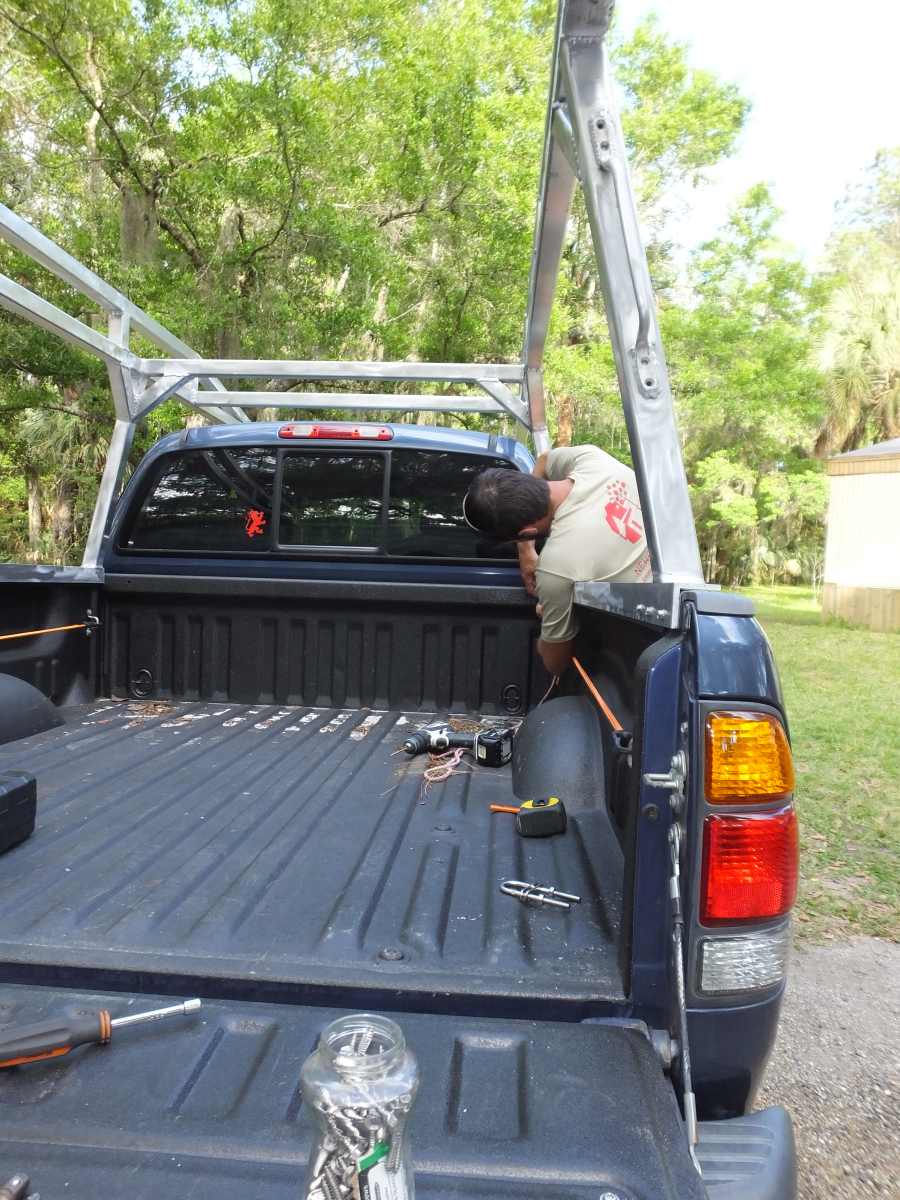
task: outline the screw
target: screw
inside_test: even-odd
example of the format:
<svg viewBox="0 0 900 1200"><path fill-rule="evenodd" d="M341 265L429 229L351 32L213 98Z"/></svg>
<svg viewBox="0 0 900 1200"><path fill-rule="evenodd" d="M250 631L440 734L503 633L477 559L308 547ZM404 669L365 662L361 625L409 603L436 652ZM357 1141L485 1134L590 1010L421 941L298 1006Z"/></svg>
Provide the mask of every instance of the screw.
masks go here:
<svg viewBox="0 0 900 1200"><path fill-rule="evenodd" d="M643 810L643 814L648 821L653 822L657 821L659 817L659 810L656 804L651 803L644 806Z"/></svg>
<svg viewBox="0 0 900 1200"><path fill-rule="evenodd" d="M383 947L378 953L378 957L385 961L395 962L402 961L405 957L404 952L396 947Z"/></svg>
<svg viewBox="0 0 900 1200"><path fill-rule="evenodd" d="M388 1172L394 1174L399 1170L401 1159L406 1120L406 1115L401 1115L398 1119L391 1138L391 1143L386 1165Z"/></svg>

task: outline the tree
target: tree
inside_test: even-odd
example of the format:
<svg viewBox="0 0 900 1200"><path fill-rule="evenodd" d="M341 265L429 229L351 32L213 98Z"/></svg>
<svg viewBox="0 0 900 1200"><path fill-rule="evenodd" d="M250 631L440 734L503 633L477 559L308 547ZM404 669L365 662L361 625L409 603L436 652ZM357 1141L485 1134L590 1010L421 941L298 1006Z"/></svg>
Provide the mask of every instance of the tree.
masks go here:
<svg viewBox="0 0 900 1200"><path fill-rule="evenodd" d="M795 574L786 564L811 563L822 532L825 504L825 484L809 484L810 475L820 477L821 469L811 458L814 434L824 408L823 382L810 359L823 289L798 262L785 255L775 236L779 214L765 185L755 186L737 203L725 228L696 252L691 265L692 305L664 305L661 320L683 440L683 451L698 522L698 532L707 578L733 584L756 580L762 575ZM792 520L779 521L771 500L777 494L792 511Z"/></svg>
<svg viewBox="0 0 900 1200"><path fill-rule="evenodd" d="M864 444L900 436L900 147L879 153L863 180L851 189L841 209L838 227L830 246L830 278L834 290L825 314L825 326L818 345L819 363L827 378L829 406L816 443L816 453L823 456L856 448Z"/></svg>
<svg viewBox="0 0 900 1200"><path fill-rule="evenodd" d="M900 277L874 274L869 278L845 285L836 291L826 313L827 326L819 345L821 367L826 372L829 400L828 412L816 443L816 452L822 456L856 448L868 442L900 437Z"/></svg>

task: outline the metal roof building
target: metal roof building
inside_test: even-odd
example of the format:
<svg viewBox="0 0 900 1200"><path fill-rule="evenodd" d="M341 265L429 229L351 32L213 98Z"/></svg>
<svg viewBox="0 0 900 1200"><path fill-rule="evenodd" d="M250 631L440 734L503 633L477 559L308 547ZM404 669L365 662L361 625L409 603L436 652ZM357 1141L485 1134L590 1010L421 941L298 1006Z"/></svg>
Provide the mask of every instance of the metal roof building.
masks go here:
<svg viewBox="0 0 900 1200"><path fill-rule="evenodd" d="M837 617L878 630L900 630L900 437L832 457L826 465L829 482L829 502L824 573L823 612L825 616Z"/></svg>

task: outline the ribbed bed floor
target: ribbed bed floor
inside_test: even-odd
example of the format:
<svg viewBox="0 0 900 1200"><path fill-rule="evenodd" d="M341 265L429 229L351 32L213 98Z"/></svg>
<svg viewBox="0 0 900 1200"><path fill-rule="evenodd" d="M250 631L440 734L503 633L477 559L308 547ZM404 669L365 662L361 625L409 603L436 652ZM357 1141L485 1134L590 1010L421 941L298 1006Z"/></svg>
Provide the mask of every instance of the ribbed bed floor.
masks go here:
<svg viewBox="0 0 900 1200"><path fill-rule="evenodd" d="M557 1003L573 1013L622 994L616 951L621 908L622 858L603 810L573 813L567 835L546 839L519 839L511 816L489 814L489 803L512 803L509 769L465 768L444 782L423 789L424 758L412 760L397 750L405 732L426 720L421 714L189 703L170 705L99 701L93 707L68 710L64 727L0 748L0 770L24 769L38 778L38 823L33 837L0 859L0 975L7 980L182 990L189 980L206 995L327 1001L338 988L345 1003L383 1002L410 1008L428 994L431 1008L490 1012L494 1006L550 1015L542 1005ZM570 913L530 909L498 893L500 881L510 877L555 885L585 898Z"/></svg>

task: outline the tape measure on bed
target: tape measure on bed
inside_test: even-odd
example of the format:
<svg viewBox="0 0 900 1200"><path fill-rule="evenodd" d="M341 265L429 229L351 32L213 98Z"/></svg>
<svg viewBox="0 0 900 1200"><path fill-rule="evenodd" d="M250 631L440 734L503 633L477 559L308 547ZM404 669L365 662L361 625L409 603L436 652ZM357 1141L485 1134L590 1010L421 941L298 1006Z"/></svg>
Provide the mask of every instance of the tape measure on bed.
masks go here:
<svg viewBox="0 0 900 1200"><path fill-rule="evenodd" d="M567 817L564 805L559 797L551 796L524 801L520 806L516 818L516 830L522 837L542 837L565 832L567 825Z"/></svg>

